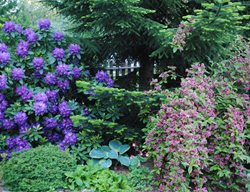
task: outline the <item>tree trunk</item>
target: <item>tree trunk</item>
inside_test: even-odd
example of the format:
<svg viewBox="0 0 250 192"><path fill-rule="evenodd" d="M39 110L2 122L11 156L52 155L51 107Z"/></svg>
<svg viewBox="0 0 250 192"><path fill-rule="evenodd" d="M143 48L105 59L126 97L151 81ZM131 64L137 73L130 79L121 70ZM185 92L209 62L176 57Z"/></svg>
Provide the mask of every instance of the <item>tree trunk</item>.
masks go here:
<svg viewBox="0 0 250 192"><path fill-rule="evenodd" d="M141 57L140 60L139 78L139 89L142 90L146 90L150 88L150 83L153 77L154 61L152 60L147 56L148 57Z"/></svg>

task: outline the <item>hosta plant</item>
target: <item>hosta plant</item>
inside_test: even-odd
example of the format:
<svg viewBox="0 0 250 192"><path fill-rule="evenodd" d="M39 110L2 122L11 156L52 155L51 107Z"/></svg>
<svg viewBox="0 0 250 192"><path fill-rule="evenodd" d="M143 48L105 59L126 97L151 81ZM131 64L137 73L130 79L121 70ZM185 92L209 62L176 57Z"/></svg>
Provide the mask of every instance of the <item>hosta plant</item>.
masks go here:
<svg viewBox="0 0 250 192"><path fill-rule="evenodd" d="M104 168L108 168L112 166L112 159L113 161L115 160L119 162L120 164L128 167L131 166L135 167L139 166L140 162L139 158L138 157L134 157L130 158L125 154L130 148L130 146L126 144L122 144L122 143L116 140L111 140L113 141L110 141L108 146L105 145L100 147L101 148L92 149L89 154L90 156L93 160L94 164L98 164L100 166Z"/></svg>

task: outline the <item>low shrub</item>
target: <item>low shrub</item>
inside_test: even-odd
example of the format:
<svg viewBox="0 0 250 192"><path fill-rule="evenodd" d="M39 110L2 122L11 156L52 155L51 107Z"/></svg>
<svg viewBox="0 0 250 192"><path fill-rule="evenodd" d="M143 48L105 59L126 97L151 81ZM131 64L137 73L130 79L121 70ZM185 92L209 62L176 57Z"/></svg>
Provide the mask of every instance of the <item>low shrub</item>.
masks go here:
<svg viewBox="0 0 250 192"><path fill-rule="evenodd" d="M39 192L43 192L57 189L67 187L64 181L66 172L75 170L76 166L76 161L67 151L63 152L57 147L59 146L45 145L39 147L16 153L4 164L3 169L3 179L4 183L10 191L16 191Z"/></svg>
<svg viewBox="0 0 250 192"><path fill-rule="evenodd" d="M88 189L95 192L132 192L135 190L129 185L128 181L125 176L108 169L99 167L100 166L94 166L90 163L86 164L88 165L82 166L78 166L75 171L67 172L66 175L66 179L68 184L68 188L73 191L80 191L84 189Z"/></svg>
<svg viewBox="0 0 250 192"><path fill-rule="evenodd" d="M131 186L135 188L137 190L142 192L145 191L152 191L154 186L156 186L152 171L148 168L144 166L141 166L141 167L133 169L127 176L129 182L129 186Z"/></svg>

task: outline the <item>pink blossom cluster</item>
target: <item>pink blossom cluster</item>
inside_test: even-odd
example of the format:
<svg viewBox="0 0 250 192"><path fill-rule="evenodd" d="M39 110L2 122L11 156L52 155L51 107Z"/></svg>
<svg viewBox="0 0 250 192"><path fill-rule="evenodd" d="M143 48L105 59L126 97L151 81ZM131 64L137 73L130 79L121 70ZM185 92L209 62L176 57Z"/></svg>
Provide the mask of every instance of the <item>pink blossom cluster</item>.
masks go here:
<svg viewBox="0 0 250 192"><path fill-rule="evenodd" d="M149 154L154 158L156 171L157 172L161 191L192 191L196 192L217 191L221 190L221 183L224 183L228 190L235 189L244 190L244 169L243 164L247 155L245 146L246 122L246 118L249 118L249 108L250 104L248 95L237 92L232 86L232 82L222 76L220 78L207 75L204 64L195 64L188 72L188 77L182 80L180 89L176 90L174 94L166 95L168 102L163 104L156 118L152 118L151 129L147 135L146 144L148 146ZM159 86L159 82L152 82L154 83Z"/></svg>
<svg viewBox="0 0 250 192"><path fill-rule="evenodd" d="M190 34L193 29L193 27L189 24L191 24L195 21L191 19L189 20L187 21L189 22L179 24L179 26L174 37L172 41L172 44L178 49L176 50L183 51L184 49L185 44L186 46L186 39Z"/></svg>

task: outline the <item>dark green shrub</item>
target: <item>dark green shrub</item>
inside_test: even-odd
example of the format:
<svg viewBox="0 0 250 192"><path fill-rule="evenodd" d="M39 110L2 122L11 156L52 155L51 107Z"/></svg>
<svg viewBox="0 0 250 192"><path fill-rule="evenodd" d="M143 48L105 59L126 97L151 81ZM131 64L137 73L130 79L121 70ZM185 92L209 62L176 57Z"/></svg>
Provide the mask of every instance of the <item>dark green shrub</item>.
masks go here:
<svg viewBox="0 0 250 192"><path fill-rule="evenodd" d="M133 192L134 190L129 184L127 178L123 175L117 173L111 170L97 166L93 166L90 162L88 165L82 166L78 166L76 170L74 171L68 172L66 173L68 186L67 186L70 190L75 191L79 191L88 189L94 192Z"/></svg>
<svg viewBox="0 0 250 192"><path fill-rule="evenodd" d="M67 152L63 152L56 146L50 145L42 146L28 150L23 152L17 153L11 158L9 159L3 167L3 179L4 183L8 188L11 191L44 192L61 188L65 187L64 179L66 171L71 171L75 170L76 166L76 162L74 158Z"/></svg>

